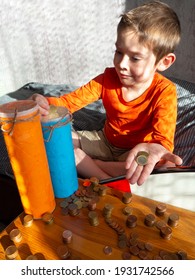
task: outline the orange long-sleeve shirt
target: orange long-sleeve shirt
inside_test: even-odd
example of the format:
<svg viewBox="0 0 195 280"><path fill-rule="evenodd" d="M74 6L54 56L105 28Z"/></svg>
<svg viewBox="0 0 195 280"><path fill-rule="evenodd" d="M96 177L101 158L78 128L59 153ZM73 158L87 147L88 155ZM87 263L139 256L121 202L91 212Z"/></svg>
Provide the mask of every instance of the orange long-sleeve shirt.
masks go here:
<svg viewBox="0 0 195 280"><path fill-rule="evenodd" d="M176 124L177 110L177 97L175 85L169 80L157 72L150 87L139 97L129 102L125 102L122 96L121 83L114 68L106 68L104 73L91 80L90 82L71 93L62 96L58 98L54 97L48 97L49 104L60 106L64 106L69 109L72 113L101 98L106 111L106 120L104 130L106 137L111 144L117 147L130 149L134 147L136 144L145 142L154 143L159 143L169 150L173 152L174 144L174 136Z"/></svg>

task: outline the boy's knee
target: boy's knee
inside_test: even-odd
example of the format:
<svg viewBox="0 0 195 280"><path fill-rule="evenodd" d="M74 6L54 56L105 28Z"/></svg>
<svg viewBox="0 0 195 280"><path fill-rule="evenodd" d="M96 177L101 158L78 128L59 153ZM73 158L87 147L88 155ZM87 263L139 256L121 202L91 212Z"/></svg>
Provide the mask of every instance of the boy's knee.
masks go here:
<svg viewBox="0 0 195 280"><path fill-rule="evenodd" d="M76 131L72 131L72 136L73 144L74 148L80 148L81 147L80 144L80 140L78 135Z"/></svg>

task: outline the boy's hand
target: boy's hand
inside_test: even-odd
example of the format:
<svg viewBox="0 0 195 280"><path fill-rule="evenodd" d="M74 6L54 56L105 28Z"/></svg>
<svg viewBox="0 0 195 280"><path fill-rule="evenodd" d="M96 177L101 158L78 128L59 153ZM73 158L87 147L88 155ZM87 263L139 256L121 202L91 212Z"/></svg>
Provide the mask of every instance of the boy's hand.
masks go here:
<svg viewBox="0 0 195 280"><path fill-rule="evenodd" d="M37 94L33 94L29 99L33 100L38 104L39 108L39 109L41 116L45 116L49 114L49 109L50 107L48 101L43 95L39 94L35 93Z"/></svg>
<svg viewBox="0 0 195 280"><path fill-rule="evenodd" d="M169 166L174 164L175 165L180 165L182 164L182 160L179 156L175 155L166 149L161 145L156 143L142 143L137 145L130 151L130 152L126 160L126 178L131 182L129 183L133 184L137 183L138 185L142 185L147 179L153 170L157 163L158 165L160 161L161 161L165 163L170 162ZM147 164L143 166L138 164L136 160L137 155L139 151L143 151L148 153L149 155L147 160Z"/></svg>

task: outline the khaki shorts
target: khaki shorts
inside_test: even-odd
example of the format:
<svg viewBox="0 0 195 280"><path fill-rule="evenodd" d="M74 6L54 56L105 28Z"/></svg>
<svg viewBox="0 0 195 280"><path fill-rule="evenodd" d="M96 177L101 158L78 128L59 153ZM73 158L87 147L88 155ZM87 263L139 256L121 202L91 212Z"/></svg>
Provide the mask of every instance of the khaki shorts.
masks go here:
<svg viewBox="0 0 195 280"><path fill-rule="evenodd" d="M92 158L107 161L125 161L129 153L129 149L124 149L112 146L107 140L103 132L104 131L77 131L78 136L80 141L81 149L88 155Z"/></svg>

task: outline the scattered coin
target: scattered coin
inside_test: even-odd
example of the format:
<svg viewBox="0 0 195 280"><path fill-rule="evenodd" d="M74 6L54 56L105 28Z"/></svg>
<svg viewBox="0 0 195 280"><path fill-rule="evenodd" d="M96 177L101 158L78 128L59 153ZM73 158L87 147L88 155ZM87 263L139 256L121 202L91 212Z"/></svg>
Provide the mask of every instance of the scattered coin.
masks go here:
<svg viewBox="0 0 195 280"><path fill-rule="evenodd" d="M166 226L166 222L162 220L160 220L156 222L155 225L157 228L158 229L160 230L162 227Z"/></svg>
<svg viewBox="0 0 195 280"><path fill-rule="evenodd" d="M99 225L99 221L98 216L96 211L90 211L88 214L89 221L92 226L98 226Z"/></svg>
<svg viewBox="0 0 195 280"><path fill-rule="evenodd" d="M18 250L16 246L15 245L11 245L7 247L5 251L5 253L8 259L15 259L18 255Z"/></svg>
<svg viewBox="0 0 195 280"><path fill-rule="evenodd" d="M15 229L11 230L11 231L9 235L11 240L18 243L19 242L22 240L22 235L19 229Z"/></svg>
<svg viewBox="0 0 195 280"><path fill-rule="evenodd" d="M137 245L140 250L144 250L145 248L145 243L142 241L138 241Z"/></svg>
<svg viewBox="0 0 195 280"><path fill-rule="evenodd" d="M127 218L126 223L127 227L131 228L136 227L137 223L137 217L134 215L129 215Z"/></svg>
<svg viewBox="0 0 195 280"><path fill-rule="evenodd" d="M153 245L151 243L147 242L146 241L145 246L146 250L148 251L152 251L153 249Z"/></svg>
<svg viewBox="0 0 195 280"><path fill-rule="evenodd" d="M179 215L175 213L174 213L170 215L168 219L168 225L172 227L176 227L178 225L179 221Z"/></svg>
<svg viewBox="0 0 195 280"><path fill-rule="evenodd" d="M159 203L156 207L156 215L161 216L165 214L163 213L165 213L167 209L166 204L162 203Z"/></svg>
<svg viewBox="0 0 195 280"><path fill-rule="evenodd" d="M97 186L99 183L99 179L96 177L92 177L89 179L92 185L93 186Z"/></svg>
<svg viewBox="0 0 195 280"><path fill-rule="evenodd" d="M33 216L29 214L27 214L26 216L25 214L23 221L23 225L26 227L30 227L32 225L33 221Z"/></svg>
<svg viewBox="0 0 195 280"><path fill-rule="evenodd" d="M61 212L63 216L64 215L65 216L69 214L69 211L67 207L66 208L62 208Z"/></svg>
<svg viewBox="0 0 195 280"><path fill-rule="evenodd" d="M187 252L186 252L182 250L181 250L177 252L177 254L179 258L179 259L183 260L187 260L188 259L187 256Z"/></svg>
<svg viewBox="0 0 195 280"><path fill-rule="evenodd" d="M122 255L122 259L124 260L128 260L132 258L132 254L129 252L123 252Z"/></svg>
<svg viewBox="0 0 195 280"><path fill-rule="evenodd" d="M135 244L134 246L130 246L129 250L132 255L137 256L138 255L140 250L139 249Z"/></svg>
<svg viewBox="0 0 195 280"><path fill-rule="evenodd" d="M166 256L168 253L168 251L162 250L160 250L159 255L161 258L162 260L165 254Z"/></svg>
<svg viewBox="0 0 195 280"><path fill-rule="evenodd" d="M139 258L143 260L147 259L148 255L148 252L144 250L140 250L138 254Z"/></svg>
<svg viewBox="0 0 195 280"><path fill-rule="evenodd" d="M158 255L154 255L153 258L153 260L162 260L162 258Z"/></svg>
<svg viewBox="0 0 195 280"><path fill-rule="evenodd" d="M62 234L63 242L66 243L71 243L73 234L72 235L72 231L68 230L64 230Z"/></svg>
<svg viewBox="0 0 195 280"><path fill-rule="evenodd" d="M69 259L69 258L71 254L67 246L65 245L60 245L57 249L57 253L60 259L64 260Z"/></svg>
<svg viewBox="0 0 195 280"><path fill-rule="evenodd" d="M132 193L130 192L126 192L123 194L122 201L123 203L127 204L131 202L132 200Z"/></svg>
<svg viewBox="0 0 195 280"><path fill-rule="evenodd" d="M112 247L110 246L105 246L103 249L104 253L107 255L111 255L112 253Z"/></svg>
<svg viewBox="0 0 195 280"><path fill-rule="evenodd" d="M64 199L61 203L60 201L60 207L62 208L66 208L67 207L69 202L65 200Z"/></svg>
<svg viewBox="0 0 195 280"><path fill-rule="evenodd" d="M103 212L103 216L108 218L111 217L112 212L113 208L114 208L112 204L105 203L107 204L104 205Z"/></svg>
<svg viewBox="0 0 195 280"><path fill-rule="evenodd" d="M134 239L139 238L139 236L138 232L133 231L132 233L131 231L130 238L136 238Z"/></svg>
<svg viewBox="0 0 195 280"><path fill-rule="evenodd" d="M100 185L99 188L98 192L99 196L105 196L107 192L107 187L103 185Z"/></svg>
<svg viewBox="0 0 195 280"><path fill-rule="evenodd" d="M128 206L127 206L123 208L123 214L128 215L132 214L133 210L133 208Z"/></svg>
<svg viewBox="0 0 195 280"><path fill-rule="evenodd" d="M34 255L30 255L25 259L28 260L38 260L36 256Z"/></svg>
<svg viewBox="0 0 195 280"><path fill-rule="evenodd" d="M47 224L52 224L54 220L53 215L52 213L47 212L42 215L42 220Z"/></svg>
<svg viewBox="0 0 195 280"><path fill-rule="evenodd" d="M134 246L138 245L138 241L137 238L130 238L129 241L129 246Z"/></svg>
<svg viewBox="0 0 195 280"><path fill-rule="evenodd" d="M170 240L172 236L172 229L170 227L166 226L165 226L161 228L160 231L160 235L165 239Z"/></svg>
<svg viewBox="0 0 195 280"><path fill-rule="evenodd" d="M150 227L154 225L155 223L156 218L155 217L153 214L149 214L145 216L145 220L144 221L145 225Z"/></svg>
<svg viewBox="0 0 195 280"><path fill-rule="evenodd" d="M68 206L69 213L71 216L75 216L79 214L79 212L78 205L74 203L70 203Z"/></svg>
<svg viewBox="0 0 195 280"><path fill-rule="evenodd" d="M118 243L118 247L122 249L126 247L127 245L126 240L119 240Z"/></svg>

